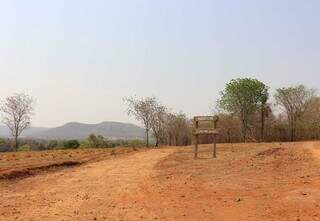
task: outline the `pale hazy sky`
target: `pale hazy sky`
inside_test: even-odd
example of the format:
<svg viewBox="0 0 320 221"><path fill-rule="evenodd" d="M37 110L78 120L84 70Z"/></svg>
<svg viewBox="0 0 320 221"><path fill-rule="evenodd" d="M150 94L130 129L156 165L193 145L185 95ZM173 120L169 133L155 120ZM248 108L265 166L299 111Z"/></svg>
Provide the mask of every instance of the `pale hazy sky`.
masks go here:
<svg viewBox="0 0 320 221"><path fill-rule="evenodd" d="M175 111L183 110L189 116L209 113L225 83L235 77L255 77L269 85L272 89L286 85L302 83L312 87L320 88L320 0L314 0L254 0L250 1L240 0L229 1L199 0L37 0L16 0L0 1L0 97L3 98L15 92L25 92L37 98L36 113L33 122L33 126L57 126L70 121L93 123L110 120L126 122L135 122L126 116L126 108L122 101L123 97L132 95L145 96L154 95Z"/></svg>

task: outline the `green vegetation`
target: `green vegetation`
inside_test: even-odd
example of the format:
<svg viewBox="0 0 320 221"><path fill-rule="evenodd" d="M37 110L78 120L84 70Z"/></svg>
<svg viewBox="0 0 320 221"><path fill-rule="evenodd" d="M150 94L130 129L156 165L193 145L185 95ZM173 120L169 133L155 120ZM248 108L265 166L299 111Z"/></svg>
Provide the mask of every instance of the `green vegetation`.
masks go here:
<svg viewBox="0 0 320 221"><path fill-rule="evenodd" d="M18 150L19 151L30 151L31 149L31 147L27 144L23 144L25 145L21 145Z"/></svg>
<svg viewBox="0 0 320 221"><path fill-rule="evenodd" d="M68 141L64 141L63 144L63 148L66 149L76 149L81 146L80 145L80 144L78 140L66 140Z"/></svg>
<svg viewBox="0 0 320 221"><path fill-rule="evenodd" d="M279 88L274 95L274 103L269 102L269 98L268 87L263 83L254 79L243 78L245 79L236 79L227 84L225 90L221 93L221 97L218 102L219 113L220 121L219 119L220 134L219 138L221 142L258 141L258 140L267 142L278 141L296 141L320 139L320 98L316 95L315 90L302 85Z"/></svg>
<svg viewBox="0 0 320 221"><path fill-rule="evenodd" d="M89 134L88 140L87 138L89 146L95 148L107 148L112 147L112 143L107 139L100 135L96 136L95 134L91 134L90 136Z"/></svg>
<svg viewBox="0 0 320 221"><path fill-rule="evenodd" d="M242 134L243 140L245 143L247 136L247 132L249 128L249 122L253 114L260 108L263 110L266 103L267 103L269 95L268 90L269 88L263 83L255 79L245 78L241 79L235 79L226 85L225 90L221 92L221 98L218 102L219 107L226 111L234 114L238 116L241 121L242 125Z"/></svg>
<svg viewBox="0 0 320 221"><path fill-rule="evenodd" d="M114 140L110 140L100 135L91 134L86 140L79 141L77 140L47 140L25 139L20 139L20 145L18 151L40 151L44 150L67 149L75 149L80 148L84 149L89 148L104 148L127 147L131 147L140 148L146 146L146 142L138 139L134 140L124 140L120 139ZM0 139L0 152L5 152L14 151L14 148L12 146L12 142L8 139Z"/></svg>

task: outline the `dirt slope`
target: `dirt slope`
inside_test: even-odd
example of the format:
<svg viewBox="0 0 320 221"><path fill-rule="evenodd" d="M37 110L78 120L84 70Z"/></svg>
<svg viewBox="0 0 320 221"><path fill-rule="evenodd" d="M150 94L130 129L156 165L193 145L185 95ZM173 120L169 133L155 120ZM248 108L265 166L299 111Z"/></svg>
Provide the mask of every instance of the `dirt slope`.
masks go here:
<svg viewBox="0 0 320 221"><path fill-rule="evenodd" d="M320 220L320 172L319 143L296 143L294 144L246 144L218 145L218 159L211 159L210 146L202 146L199 160L192 159L192 148L170 148L158 149L119 156L102 161L51 173L44 174L15 181L0 182L0 220L123 220Z"/></svg>
<svg viewBox="0 0 320 221"><path fill-rule="evenodd" d="M119 148L91 149L63 150L34 151L0 153L0 181L4 179L13 178L11 179L24 177L39 173L40 173L44 170L53 170L65 167L67 165L78 165L101 160L105 160L114 157L114 156L132 153L138 151L136 148L131 148L117 147ZM139 151L144 151L143 147L138 149Z"/></svg>

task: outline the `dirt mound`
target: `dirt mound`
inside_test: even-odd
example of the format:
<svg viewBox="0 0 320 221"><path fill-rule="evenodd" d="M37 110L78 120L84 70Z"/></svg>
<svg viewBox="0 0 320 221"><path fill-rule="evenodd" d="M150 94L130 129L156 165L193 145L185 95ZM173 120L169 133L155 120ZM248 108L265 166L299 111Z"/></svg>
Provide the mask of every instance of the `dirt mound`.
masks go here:
<svg viewBox="0 0 320 221"><path fill-rule="evenodd" d="M91 149L69 150L56 150L48 151L28 152L6 153L0 153L0 182L6 180L10 180L14 179L23 178L48 171L55 171L69 167L100 161L105 159L118 157L124 155L137 152L143 149L139 150L132 148L122 148L117 148L111 149Z"/></svg>
<svg viewBox="0 0 320 221"><path fill-rule="evenodd" d="M286 153L286 149L282 147L278 148L274 148L263 151L255 155L258 157L271 157L269 156L277 157L282 156Z"/></svg>
<svg viewBox="0 0 320 221"><path fill-rule="evenodd" d="M23 178L35 175L42 172L49 171L53 171L55 170L64 168L69 167L81 165L81 162L73 161L66 161L68 162L56 163L42 166L30 168L25 168L17 170L12 170L2 174L0 174L0 180L10 180L14 179Z"/></svg>

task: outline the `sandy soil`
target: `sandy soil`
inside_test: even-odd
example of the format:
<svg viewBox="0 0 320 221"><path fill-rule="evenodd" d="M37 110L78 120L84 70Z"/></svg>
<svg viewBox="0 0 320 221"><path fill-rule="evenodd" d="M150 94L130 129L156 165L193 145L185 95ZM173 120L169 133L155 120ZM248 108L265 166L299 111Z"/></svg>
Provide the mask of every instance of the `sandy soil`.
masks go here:
<svg viewBox="0 0 320 221"><path fill-rule="evenodd" d="M242 144L218 145L218 159L211 159L211 146L201 146L200 159L193 159L192 147L184 148L179 147L156 149L117 156L101 161L52 172L45 173L18 180L9 180L0 182L0 220L133 220L265 220L320 220L320 143L309 142L305 143Z"/></svg>

